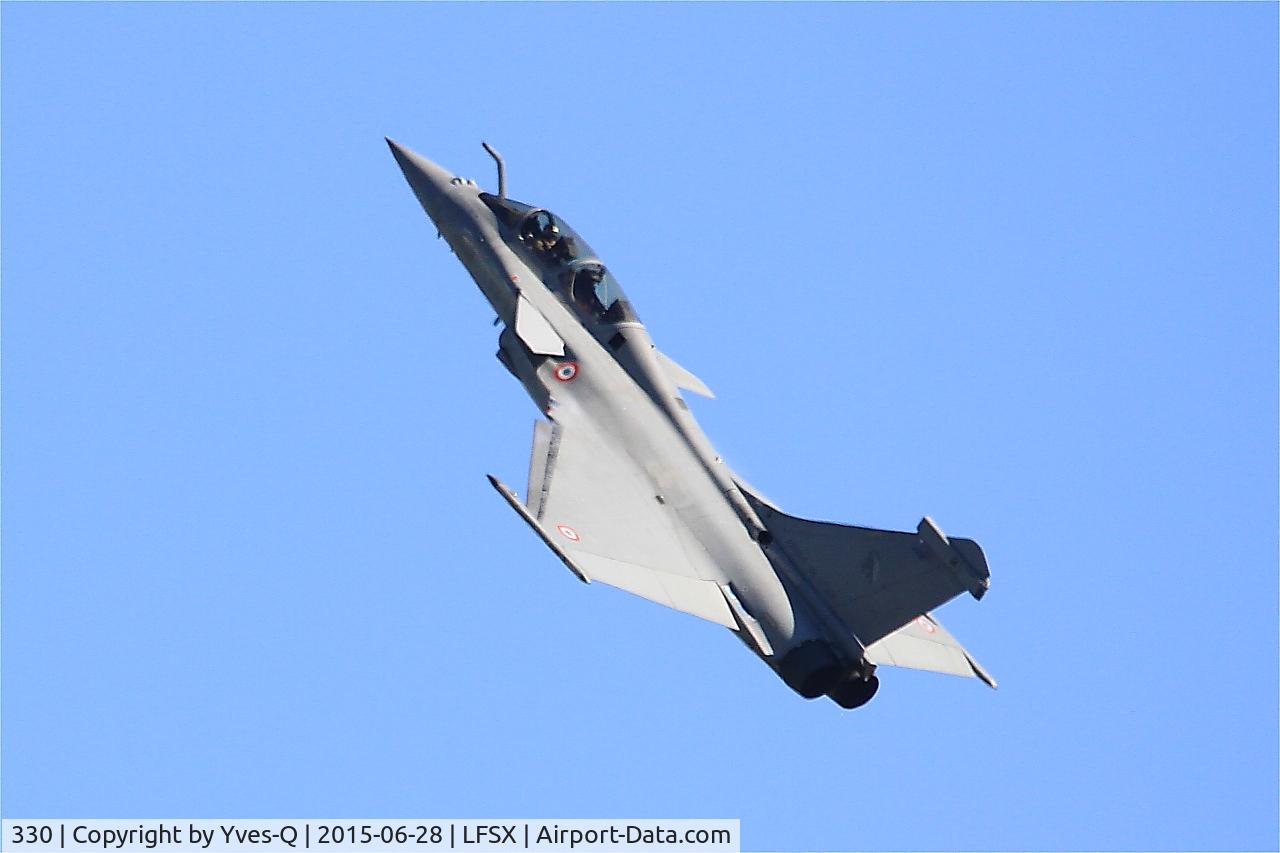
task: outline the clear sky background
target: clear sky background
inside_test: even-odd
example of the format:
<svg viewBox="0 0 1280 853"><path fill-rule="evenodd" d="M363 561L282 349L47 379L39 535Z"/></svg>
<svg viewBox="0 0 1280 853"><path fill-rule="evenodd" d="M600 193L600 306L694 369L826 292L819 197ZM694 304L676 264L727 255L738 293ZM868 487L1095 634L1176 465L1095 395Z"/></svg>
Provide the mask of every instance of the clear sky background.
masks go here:
<svg viewBox="0 0 1280 853"><path fill-rule="evenodd" d="M1273 849L1277 848L1277 8L1276 4L864 5L3 5L3 816L742 817L746 849ZM492 187L485 138L506 155L511 195L559 212L602 253L661 345L719 393L690 404L728 462L793 514L910 530L923 514L986 546L994 582L986 600L957 599L938 614L1002 685L885 668L879 697L857 713L797 698L726 631L601 586L580 586L487 485L489 471L523 488L534 408L496 360L492 311L426 219L382 141L384 134Z"/></svg>

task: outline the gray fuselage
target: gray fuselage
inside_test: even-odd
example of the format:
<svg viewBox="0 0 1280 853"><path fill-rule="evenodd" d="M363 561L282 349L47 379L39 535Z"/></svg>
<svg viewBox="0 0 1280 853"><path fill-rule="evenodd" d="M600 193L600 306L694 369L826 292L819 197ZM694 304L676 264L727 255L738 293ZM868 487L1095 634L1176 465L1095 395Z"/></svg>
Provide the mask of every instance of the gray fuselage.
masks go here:
<svg viewBox="0 0 1280 853"><path fill-rule="evenodd" d="M689 410L646 331L610 277L596 283L595 294L579 294L583 271L598 278L604 267L580 238L567 229L580 250L571 257L556 258L537 251L538 241L520 230L532 214L568 229L544 211L484 193L478 187L388 140L418 200L504 323L498 357L519 380L542 412L555 421L558 408L556 368L570 358L574 364L574 405L649 477L655 498L677 514L692 551L700 553L699 571L708 580L727 585L767 637L767 645L738 634L775 669L788 653L807 643L831 649L846 668L858 665L864 649L849 632L823 629L834 624L822 601L780 553L765 554L769 534ZM567 354L564 360L533 352L516 332L519 301L526 300L562 340Z"/></svg>

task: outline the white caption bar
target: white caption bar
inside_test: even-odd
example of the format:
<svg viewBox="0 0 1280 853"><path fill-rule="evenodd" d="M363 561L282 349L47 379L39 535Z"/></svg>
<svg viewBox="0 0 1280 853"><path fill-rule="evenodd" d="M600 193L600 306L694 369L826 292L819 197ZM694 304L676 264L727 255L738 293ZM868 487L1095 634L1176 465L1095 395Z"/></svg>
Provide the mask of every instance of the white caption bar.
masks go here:
<svg viewBox="0 0 1280 853"><path fill-rule="evenodd" d="M477 853L508 851L611 853L618 851L684 851L688 853L737 853L740 849L740 821L736 819L482 820L418 819L310 819L288 820L181 819L5 820L0 851L12 853L131 851L159 851L163 853L273 853L277 851L421 851L471 851Z"/></svg>

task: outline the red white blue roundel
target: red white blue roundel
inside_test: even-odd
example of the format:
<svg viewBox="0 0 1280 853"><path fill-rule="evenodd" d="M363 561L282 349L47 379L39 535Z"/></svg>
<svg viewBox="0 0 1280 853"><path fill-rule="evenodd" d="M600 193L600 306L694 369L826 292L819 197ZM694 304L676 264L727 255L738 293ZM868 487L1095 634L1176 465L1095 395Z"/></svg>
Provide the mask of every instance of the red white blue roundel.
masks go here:
<svg viewBox="0 0 1280 853"><path fill-rule="evenodd" d="M577 531L567 525L561 524L557 524L556 527L559 532L568 539L574 542L578 542L581 538Z"/></svg>
<svg viewBox="0 0 1280 853"><path fill-rule="evenodd" d="M573 380L577 375L579 368L577 363L573 361L566 361L557 365L554 371L555 378L562 382L568 382Z"/></svg>

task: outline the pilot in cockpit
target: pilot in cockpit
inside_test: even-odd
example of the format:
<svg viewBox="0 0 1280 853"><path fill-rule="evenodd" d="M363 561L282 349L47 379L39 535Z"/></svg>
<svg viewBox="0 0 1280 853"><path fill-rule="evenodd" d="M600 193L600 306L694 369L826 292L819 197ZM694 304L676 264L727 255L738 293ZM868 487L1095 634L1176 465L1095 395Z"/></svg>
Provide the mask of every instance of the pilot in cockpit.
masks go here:
<svg viewBox="0 0 1280 853"><path fill-rule="evenodd" d="M520 238L525 242L535 251L541 254L550 250L553 245L560 239L559 229L553 217L545 211L540 211L525 220L521 228Z"/></svg>
<svg viewBox="0 0 1280 853"><path fill-rule="evenodd" d="M541 253L554 253L554 248L562 240L558 227L553 221L539 232L533 241L532 245L535 251Z"/></svg>
<svg viewBox="0 0 1280 853"><path fill-rule="evenodd" d="M579 269L574 275L571 290L571 297L576 305L583 311L592 315L598 315L603 313L604 307L600 302L597 292L597 287L604 278L605 273L603 267L595 264L590 264Z"/></svg>

